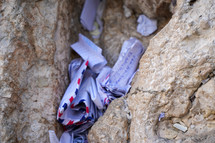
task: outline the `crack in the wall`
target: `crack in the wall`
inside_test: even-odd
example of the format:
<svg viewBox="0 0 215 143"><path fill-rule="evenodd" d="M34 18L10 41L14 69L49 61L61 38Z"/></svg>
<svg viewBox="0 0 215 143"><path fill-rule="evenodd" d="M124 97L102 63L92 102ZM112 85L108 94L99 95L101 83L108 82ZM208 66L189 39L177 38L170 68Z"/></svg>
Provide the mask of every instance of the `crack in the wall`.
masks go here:
<svg viewBox="0 0 215 143"><path fill-rule="evenodd" d="M137 87L138 88L135 88L134 92L130 93L131 95L139 93L148 93L154 95L160 94L166 92L165 90L158 91L152 90L142 90Z"/></svg>
<svg viewBox="0 0 215 143"><path fill-rule="evenodd" d="M130 141L130 130L131 120L132 116L130 110L129 110L127 102L127 98L125 98L123 99L124 105L124 111L125 111L127 115L126 114L127 118L127 125L128 123L127 136L128 138L127 143L131 142Z"/></svg>
<svg viewBox="0 0 215 143"><path fill-rule="evenodd" d="M192 5L198 0L190 0L189 3L190 6L194 6Z"/></svg>
<svg viewBox="0 0 215 143"><path fill-rule="evenodd" d="M195 98L196 93L198 90L200 88L214 77L215 77L215 68L213 71L209 73L206 79L202 80L202 82L200 84L189 98L190 102L193 102L194 101L196 97Z"/></svg>
<svg viewBox="0 0 215 143"><path fill-rule="evenodd" d="M195 99L195 95L196 93L199 89L200 88L209 81L213 78L215 77L215 69L213 70L211 71L213 72L208 73L207 79L206 77L203 81L202 79L202 82L200 84L189 98L189 99L191 103L190 105L189 103L189 107L186 114L183 114L183 115L177 118L182 118L189 114L190 112L191 107L192 109L192 103ZM163 92L154 91L143 91L138 88L137 89L136 87L135 92L131 93L133 94L144 93L142 94L147 93L149 93L153 95L159 94ZM157 130L158 126L157 128L159 122L158 121L157 119L155 126L157 127L154 130L156 135L159 137L158 132L158 128ZM164 117L167 118L164 120L170 120L173 118L171 117L167 117L169 118ZM169 142L173 141L168 139L164 141L171 141ZM154 100L152 99L156 97L157 96L153 96L151 100ZM149 102L153 102L155 101L151 101ZM164 139L166 138L161 138ZM162 91L164 92L166 91Z"/></svg>

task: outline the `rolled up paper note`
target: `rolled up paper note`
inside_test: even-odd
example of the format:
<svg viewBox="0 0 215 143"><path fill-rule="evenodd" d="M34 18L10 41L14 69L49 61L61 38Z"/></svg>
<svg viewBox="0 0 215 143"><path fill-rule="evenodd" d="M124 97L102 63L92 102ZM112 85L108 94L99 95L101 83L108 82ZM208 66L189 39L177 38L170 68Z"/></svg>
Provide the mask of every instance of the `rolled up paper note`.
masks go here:
<svg viewBox="0 0 215 143"><path fill-rule="evenodd" d="M144 52L145 52L145 49L140 41L135 38L130 38L130 39L124 42L123 46L118 59L111 71L108 79L105 84L105 88L109 91L115 94L116 97L122 96L126 94L130 88L130 83L133 77L135 72L136 72L139 61L139 60Z"/></svg>

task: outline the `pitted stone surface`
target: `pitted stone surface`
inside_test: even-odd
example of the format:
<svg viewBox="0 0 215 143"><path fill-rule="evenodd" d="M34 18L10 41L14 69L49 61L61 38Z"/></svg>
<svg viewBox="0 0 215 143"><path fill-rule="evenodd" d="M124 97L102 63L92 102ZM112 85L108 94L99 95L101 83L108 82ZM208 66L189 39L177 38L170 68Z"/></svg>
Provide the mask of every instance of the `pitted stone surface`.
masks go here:
<svg viewBox="0 0 215 143"><path fill-rule="evenodd" d="M213 140L212 134L214 133L215 129L213 116L214 112L213 105L214 91L215 49L215 35L215 2L211 0L206 1L202 0L196 1L179 1L172 18L166 26L151 39L146 52L140 61L139 71L135 77L130 93L128 95L127 102L131 115L130 129L128 133L128 142L212 142ZM184 133L181 131L173 127L173 123L178 123L188 128L188 131ZM161 112L165 112L165 116L159 123L158 117ZM107 119L110 114L105 114L103 120ZM111 138L107 132L105 139ZM93 128L98 128L96 123ZM99 128L104 128L100 123Z"/></svg>
<svg viewBox="0 0 215 143"><path fill-rule="evenodd" d="M119 142L126 143L128 139L129 120L127 114L128 114L128 110L125 99L124 98L120 98L113 101L111 105L108 108L104 115L105 116L100 117L93 127L91 129L89 133L88 140L90 142L101 142L106 143L115 142Z"/></svg>
<svg viewBox="0 0 215 143"><path fill-rule="evenodd" d="M33 1L24 0L22 1L12 0L0 1L0 143L10 143L19 142L24 143L31 142L42 143L49 142L48 131L50 129L57 131L58 135L60 135L62 130L56 120L56 110L63 94L68 84L67 67L71 59L71 55L70 44L78 39L77 33L81 31L81 27L79 24L77 15L81 12L81 1L77 2L66 0L60 0L45 1L47 0Z"/></svg>
<svg viewBox="0 0 215 143"><path fill-rule="evenodd" d="M123 0L125 6L129 8L133 11L138 14L142 14L143 13L150 18L152 18L167 17L171 16L171 14L169 10L169 7L173 1L178 1L176 0L131 0ZM176 3L177 5L177 2Z"/></svg>
<svg viewBox="0 0 215 143"><path fill-rule="evenodd" d="M131 91L127 96L113 101L104 115L95 124L90 131L88 137L90 142L213 142L215 129L214 118L215 111L214 107L215 79L215 4L214 0L191 0L142 0L120 0L113 1L107 0L107 5L104 14L104 30L98 43L103 50L104 55L111 66L116 62L123 42L133 36L138 38L147 49L140 62L140 70L133 80ZM75 1L71 0L34 1L24 0L20 1L14 0L0 1L0 142L7 143L48 142L48 129L55 130L60 137L62 130L56 120L56 112L61 98L68 84L67 66L71 59L77 56L70 49L70 44L78 40L78 33L82 33L91 39L89 33L82 28L79 19L84 0ZM144 14L151 18L158 18L158 30L149 37L144 37L136 32L138 14ZM189 128L185 133L173 127L173 123L178 123ZM160 112L165 112L165 117L158 122ZM172 20L169 10L170 4L173 13ZM177 3L173 8L173 2Z"/></svg>

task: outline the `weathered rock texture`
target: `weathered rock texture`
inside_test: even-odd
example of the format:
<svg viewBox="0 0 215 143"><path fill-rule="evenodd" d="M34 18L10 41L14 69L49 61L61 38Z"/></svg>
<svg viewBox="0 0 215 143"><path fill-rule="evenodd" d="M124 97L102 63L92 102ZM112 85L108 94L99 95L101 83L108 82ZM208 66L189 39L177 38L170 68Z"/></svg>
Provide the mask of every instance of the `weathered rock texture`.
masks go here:
<svg viewBox="0 0 215 143"><path fill-rule="evenodd" d="M15 143L19 142L24 143L36 142L34 143L48 143L48 130L51 129L58 131L59 134L61 130L56 122L56 108L57 110L61 98L68 84L67 71L67 66L71 59L71 51L69 47L71 43L76 41L78 37L78 33L81 29L78 17L80 14L83 2L70 0L51 0L53 1L42 0L38 1L34 0L8 0L4 1L0 1L0 143Z"/></svg>
<svg viewBox="0 0 215 143"><path fill-rule="evenodd" d="M133 85L125 104L129 107L131 115L131 120L127 118L127 123L124 128L130 128L125 138L120 140L111 133L112 129L118 128L123 126L111 127L117 122L125 121L124 117L122 121L113 121L109 119L110 114L118 113L117 118L124 110L115 109L110 105L113 111L104 115L101 120L92 127L88 137L91 142L100 142L112 140L116 140L123 143L128 136L129 141L134 143L147 142L214 142L215 122L215 114L214 103L215 93L214 89L215 85L214 77L215 65L215 0L210 0L206 1L202 0L194 1L189 1L181 0L172 18L166 26L156 35L151 40L148 48L140 62L140 70L133 81ZM188 131L184 133L173 127L173 123L179 123L187 127ZM161 112L165 112L165 116L159 123L158 118ZM95 132L108 126L107 133ZM103 137L104 133L107 136Z"/></svg>
<svg viewBox="0 0 215 143"><path fill-rule="evenodd" d="M133 80L133 85L129 94L125 97L112 102L104 116L98 120L91 130L88 137L90 142L208 142L214 142L215 124L215 110L214 106L215 90L215 0L171 0L117 0L113 1L107 0L107 5L104 15L104 30L99 42L110 65L116 62L122 43L131 36L137 37L148 49L140 62L140 70ZM90 38L89 34L81 28L79 18L84 0L5 0L0 2L0 143L19 143L37 142L44 143L48 142L48 129L56 130L59 136L62 130L56 120L56 112L61 98L68 84L67 66L71 59L77 56L70 50L69 45L77 40L79 31ZM158 19L158 30L149 37L144 37L136 32L137 18L142 13L149 17ZM189 128L185 133L173 128L172 123L179 123ZM158 117L161 112L165 112L165 117L158 123ZM174 15L170 21L171 15L169 5Z"/></svg>
<svg viewBox="0 0 215 143"><path fill-rule="evenodd" d="M105 113L105 116L100 117L96 123L95 124L89 135L89 142L100 142L104 143L117 142L127 142L128 138L128 134L127 134L129 125L128 115L128 109L125 102L124 98L120 98L113 101L111 105L110 105ZM108 139L107 137L108 135Z"/></svg>
<svg viewBox="0 0 215 143"><path fill-rule="evenodd" d="M151 18L167 17L171 16L171 12L169 10L171 2L175 0L131 0L122 0L124 1L124 5L129 8L133 11L138 14L142 14L143 13L147 16Z"/></svg>

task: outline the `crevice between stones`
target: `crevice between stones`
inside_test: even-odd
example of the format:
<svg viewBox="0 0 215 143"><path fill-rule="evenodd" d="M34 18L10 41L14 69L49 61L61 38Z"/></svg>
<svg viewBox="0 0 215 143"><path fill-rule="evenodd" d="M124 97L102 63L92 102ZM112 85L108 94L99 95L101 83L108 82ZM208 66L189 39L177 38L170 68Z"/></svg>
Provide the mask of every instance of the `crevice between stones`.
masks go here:
<svg viewBox="0 0 215 143"><path fill-rule="evenodd" d="M195 100L196 96L195 98L196 93L198 90L200 88L214 77L215 77L215 69L210 73L209 73L206 79L202 80L202 81L199 86L189 98L189 99L191 103Z"/></svg>
<svg viewBox="0 0 215 143"><path fill-rule="evenodd" d="M192 5L198 0L190 0L189 3L190 6L194 6Z"/></svg>
<svg viewBox="0 0 215 143"><path fill-rule="evenodd" d="M124 111L126 112L127 116L127 121L128 125L127 134L128 138L127 143L131 142L130 141L130 130L131 120L132 116L130 111L128 107L127 100L127 98L124 98L123 103L124 101Z"/></svg>

